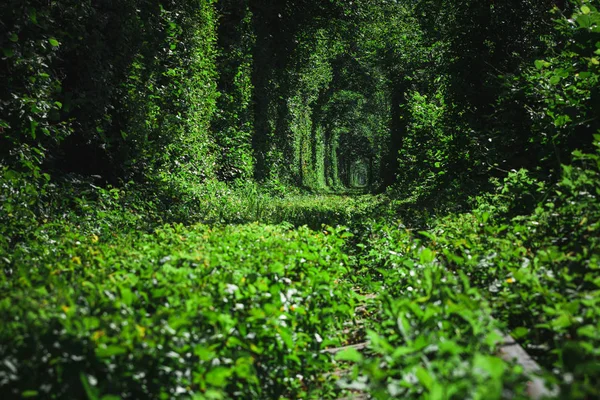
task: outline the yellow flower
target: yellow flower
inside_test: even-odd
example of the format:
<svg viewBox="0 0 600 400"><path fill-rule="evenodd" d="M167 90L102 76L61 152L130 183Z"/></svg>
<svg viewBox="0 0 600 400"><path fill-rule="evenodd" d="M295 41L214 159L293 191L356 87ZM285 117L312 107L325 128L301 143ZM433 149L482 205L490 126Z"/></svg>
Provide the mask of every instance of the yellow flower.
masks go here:
<svg viewBox="0 0 600 400"><path fill-rule="evenodd" d="M145 336L145 334L146 328L143 327L139 325L136 325L136 327L138 334L140 338L144 338Z"/></svg>
<svg viewBox="0 0 600 400"><path fill-rule="evenodd" d="M516 281L515 279L511 277L512 278L509 278L505 281L508 283L515 283Z"/></svg>
<svg viewBox="0 0 600 400"><path fill-rule="evenodd" d="M99 241L99 237L98 236L94 234L95 235L92 235L91 239L92 243L97 243Z"/></svg>

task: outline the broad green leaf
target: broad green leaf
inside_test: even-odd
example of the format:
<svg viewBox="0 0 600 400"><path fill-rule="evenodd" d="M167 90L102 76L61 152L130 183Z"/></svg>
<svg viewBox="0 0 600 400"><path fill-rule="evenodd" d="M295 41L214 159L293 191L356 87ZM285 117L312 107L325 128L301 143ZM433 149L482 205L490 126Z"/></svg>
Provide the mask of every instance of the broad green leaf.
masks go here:
<svg viewBox="0 0 600 400"><path fill-rule="evenodd" d="M483 369L490 376L497 379L501 377L505 371L506 365L503 360L497 357L479 354L476 354L474 358L474 367Z"/></svg>
<svg viewBox="0 0 600 400"><path fill-rule="evenodd" d="M545 61L541 60L536 60L535 63L535 67L538 69L543 69L545 66Z"/></svg>
<svg viewBox="0 0 600 400"><path fill-rule="evenodd" d="M583 337L587 337L591 339L595 339L598 337L599 331L597 328L592 325L586 325L579 328L578 327L577 333L578 335Z"/></svg>
<svg viewBox="0 0 600 400"><path fill-rule="evenodd" d="M435 254L432 250L428 248L425 248L421 251L420 256L420 260L421 264L427 264L433 262L435 259Z"/></svg>
<svg viewBox="0 0 600 400"><path fill-rule="evenodd" d="M556 85L561 82L561 77L557 75L553 75L549 80L550 84L555 85Z"/></svg>
<svg viewBox="0 0 600 400"><path fill-rule="evenodd" d="M12 49L6 48L2 48L3 55L8 58L13 57L15 53L14 52Z"/></svg>
<svg viewBox="0 0 600 400"><path fill-rule="evenodd" d="M206 374L206 382L213 386L220 387L225 387L227 384L228 378L233 374L234 370L233 368L222 367L218 367L213 369Z"/></svg>
<svg viewBox="0 0 600 400"><path fill-rule="evenodd" d="M216 353L212 350L201 345L197 345L194 349L194 354L202 361L208 361L212 359L216 356Z"/></svg>
<svg viewBox="0 0 600 400"><path fill-rule="evenodd" d="M528 334L529 330L525 327L517 327L511 332L511 336L512 336L516 339L518 339L524 337Z"/></svg>
<svg viewBox="0 0 600 400"><path fill-rule="evenodd" d="M572 325L572 321L571 317L567 314L561 314L561 315L550 322L551 325L554 329L561 330L568 327Z"/></svg>
<svg viewBox="0 0 600 400"><path fill-rule="evenodd" d="M122 300L124 304L129 306L132 304L134 297L132 292L130 289L125 287L120 288Z"/></svg>
<svg viewBox="0 0 600 400"><path fill-rule="evenodd" d="M336 354L335 359L335 360L340 361L346 361L358 363L362 361L363 360L363 356L359 351L354 348L349 348L344 350L343 350Z"/></svg>
<svg viewBox="0 0 600 400"><path fill-rule="evenodd" d="M588 15L583 14L585 15L579 15L576 17L576 21L582 29L583 28L590 28L592 25L592 21L588 13Z"/></svg>

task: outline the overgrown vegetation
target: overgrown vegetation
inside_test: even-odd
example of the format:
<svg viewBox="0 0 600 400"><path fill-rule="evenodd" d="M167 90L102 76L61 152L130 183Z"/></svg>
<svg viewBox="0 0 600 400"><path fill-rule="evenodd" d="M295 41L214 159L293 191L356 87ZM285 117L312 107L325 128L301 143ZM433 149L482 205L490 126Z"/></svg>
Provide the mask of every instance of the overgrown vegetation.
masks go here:
<svg viewBox="0 0 600 400"><path fill-rule="evenodd" d="M488 2L472 0L356 1L179 0L75 1L6 0L0 6L0 393L6 398L60 398L333 399L361 393L372 398L486 399L527 398L528 382L539 374L550 398L587 399L600 397L600 202L600 6L596 0ZM542 367L535 374L499 354L508 334Z"/></svg>

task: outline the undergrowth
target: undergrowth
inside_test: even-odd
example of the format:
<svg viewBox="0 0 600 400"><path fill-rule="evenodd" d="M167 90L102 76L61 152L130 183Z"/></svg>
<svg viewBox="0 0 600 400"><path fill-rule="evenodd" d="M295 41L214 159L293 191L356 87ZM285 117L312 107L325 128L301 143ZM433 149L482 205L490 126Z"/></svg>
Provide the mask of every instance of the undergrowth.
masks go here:
<svg viewBox="0 0 600 400"><path fill-rule="evenodd" d="M337 330L353 309L350 287L343 278L348 272L348 258L341 250L346 232L332 228L320 233L304 228L292 230L279 226L252 224L226 227L167 225L148 234L84 235L65 226L58 236L38 231L38 243L52 242L52 246L23 247L13 254L11 266L3 273L0 312L2 316L0 382L4 393L11 397L93 398L188 397L213 399L224 398L298 398L325 392L322 373L330 364L329 358L319 353L320 348L341 343Z"/></svg>
<svg viewBox="0 0 600 400"><path fill-rule="evenodd" d="M421 225L408 228L399 223L391 224L389 220L373 221L363 230L362 255L359 260L360 281L379 295L369 324L372 355L367 357L355 352L340 355L340 359L355 362L354 379L345 386L367 390L376 398L519 398L526 393L522 385L523 370L498 356L498 346L502 341L501 330L511 334L541 366L550 397L577 399L597 398L599 394L597 383L600 378L600 278L600 240L597 232L600 226L600 155L575 152L573 165L563 166L562 178L554 188L539 184L524 171L513 172L498 188L498 193L476 198L477 207L470 212L415 218ZM522 202L525 195L540 199L529 213ZM600 146L600 138L596 136L596 146Z"/></svg>
<svg viewBox="0 0 600 400"><path fill-rule="evenodd" d="M283 197L254 185L214 185L207 190L138 201L150 188L101 188L74 178L38 193L16 175L4 174L1 293L0 387L9 397L68 398L335 398L343 390L361 390L378 399L399 398L522 398L530 375L514 362L503 360L498 353L505 332L518 341L540 365L550 393L561 398L585 399L597 397L600 374L599 344L599 228L600 155L576 152L557 185L538 184L525 170L512 173L491 193L472 199L474 208L467 212L430 211L380 195L351 197L298 194ZM361 293L378 295L369 304L362 333L348 335L347 326L360 326L355 310ZM345 350L333 357L321 350L345 344L350 340L369 340L367 351ZM348 363L353 371L334 385L335 378Z"/></svg>

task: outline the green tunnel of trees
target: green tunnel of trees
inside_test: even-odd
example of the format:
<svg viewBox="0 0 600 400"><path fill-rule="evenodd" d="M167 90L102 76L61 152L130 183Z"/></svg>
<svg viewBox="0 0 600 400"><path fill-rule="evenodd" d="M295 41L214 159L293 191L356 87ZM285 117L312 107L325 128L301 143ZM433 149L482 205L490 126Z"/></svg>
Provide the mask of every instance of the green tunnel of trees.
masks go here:
<svg viewBox="0 0 600 400"><path fill-rule="evenodd" d="M374 399L523 399L531 372L499 357L501 330L520 342L545 371L544 378L559 399L600 399L600 141L600 0L1 0L0 5L0 392L10 398L127 399L148 398L241 399L345 398L359 388ZM361 339L364 353L353 348L333 356L325 351ZM356 380L341 388L334 379L348 365Z"/></svg>
<svg viewBox="0 0 600 400"><path fill-rule="evenodd" d="M348 32L358 21L344 5L333 2L203 1L52 2L48 5L31 2L8 2L3 5L3 28L12 27L3 35L2 104L2 164L20 171L42 171L58 177L71 172L114 184L129 180L161 182L253 179L319 190L342 187L349 182L350 164L358 157L368 157L376 170L386 149L385 140L390 113L388 77L365 56L370 49L361 48L359 37L348 39Z"/></svg>
<svg viewBox="0 0 600 400"><path fill-rule="evenodd" d="M549 178L574 148L590 148L590 136L597 127L597 99L593 58L590 65L586 48L595 49L593 22L581 22L596 15L587 13L574 25L555 25L557 13L569 14L578 5L551 0L502 2L450 1L269 1L265 0L177 1L53 1L48 3L14 0L2 3L1 156L3 169L55 178L74 173L113 184L132 180L180 188L214 179L229 181L253 179L273 185L293 185L317 191L342 189L353 185L354 164L360 160L368 168L361 179L373 191L394 185L438 197L438 191L476 191L485 189L489 175L525 167ZM556 82L577 78L573 83L587 100L576 112L568 101L552 100L565 94ZM549 54L549 48L563 50L556 55ZM572 60L576 67L562 68Z"/></svg>

